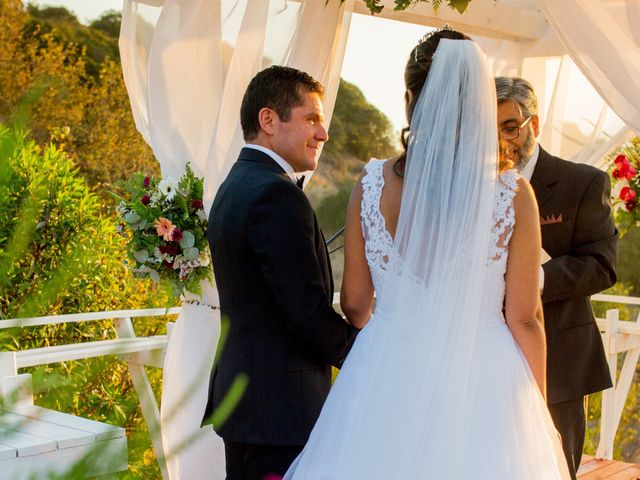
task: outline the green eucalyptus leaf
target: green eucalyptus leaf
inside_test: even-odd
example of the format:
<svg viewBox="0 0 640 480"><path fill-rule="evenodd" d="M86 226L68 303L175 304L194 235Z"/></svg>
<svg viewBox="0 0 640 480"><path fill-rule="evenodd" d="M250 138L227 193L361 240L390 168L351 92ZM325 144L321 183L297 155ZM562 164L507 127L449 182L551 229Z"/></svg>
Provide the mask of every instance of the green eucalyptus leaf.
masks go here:
<svg viewBox="0 0 640 480"><path fill-rule="evenodd" d="M147 250L140 250L133 253L134 257L140 264L145 263L146 260L149 259L149 254Z"/></svg>
<svg viewBox="0 0 640 480"><path fill-rule="evenodd" d="M183 237L180 242L180 246L184 249L189 248L194 246L195 242L195 237L193 233L189 231L184 231L183 233Z"/></svg>
<svg viewBox="0 0 640 480"><path fill-rule="evenodd" d="M183 253L184 257L188 259L189 260L194 260L198 258L200 251L195 247L184 248Z"/></svg>
<svg viewBox="0 0 640 480"><path fill-rule="evenodd" d="M124 217L125 221L130 225L137 224L141 219L140 215L133 211L129 211Z"/></svg>

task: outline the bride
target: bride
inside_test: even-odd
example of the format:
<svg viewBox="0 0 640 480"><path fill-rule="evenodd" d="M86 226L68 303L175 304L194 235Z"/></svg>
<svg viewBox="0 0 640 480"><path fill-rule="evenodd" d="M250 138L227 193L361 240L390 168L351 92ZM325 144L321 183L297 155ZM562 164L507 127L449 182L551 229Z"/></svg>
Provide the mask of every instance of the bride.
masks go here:
<svg viewBox="0 0 640 480"><path fill-rule="evenodd" d="M393 161L370 160L353 192L348 209L345 242L345 272L341 298L344 312L353 324L363 328L336 381L307 444L284 478L294 480L461 479L470 477L491 480L552 480L569 478L560 443L545 404L545 342L538 287L538 272L541 252L537 207L530 185L498 159L495 86L483 54L466 36L446 28L427 36L412 50L405 72L407 115L411 122L404 155ZM370 319L374 289L377 294L375 313Z"/></svg>

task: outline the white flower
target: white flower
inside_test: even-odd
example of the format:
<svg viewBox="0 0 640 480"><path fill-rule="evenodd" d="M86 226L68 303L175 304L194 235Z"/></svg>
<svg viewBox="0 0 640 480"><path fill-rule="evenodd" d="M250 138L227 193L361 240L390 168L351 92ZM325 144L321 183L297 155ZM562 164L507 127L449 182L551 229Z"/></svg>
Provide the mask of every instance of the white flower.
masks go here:
<svg viewBox="0 0 640 480"><path fill-rule="evenodd" d="M201 250L199 255L197 259L198 264L203 267L207 267L208 266L210 262L210 258L208 252L208 250L204 249L202 250Z"/></svg>
<svg viewBox="0 0 640 480"><path fill-rule="evenodd" d="M164 195L169 202L174 198L178 186L178 182L172 177L167 177L159 182L158 187L158 191Z"/></svg>
<svg viewBox="0 0 640 480"><path fill-rule="evenodd" d="M207 215L204 209L198 209L196 212L197 217L202 221L206 221L207 219Z"/></svg>
<svg viewBox="0 0 640 480"><path fill-rule="evenodd" d="M163 195L160 191L156 191L152 193L150 201L150 207L154 207L156 206L162 201Z"/></svg>

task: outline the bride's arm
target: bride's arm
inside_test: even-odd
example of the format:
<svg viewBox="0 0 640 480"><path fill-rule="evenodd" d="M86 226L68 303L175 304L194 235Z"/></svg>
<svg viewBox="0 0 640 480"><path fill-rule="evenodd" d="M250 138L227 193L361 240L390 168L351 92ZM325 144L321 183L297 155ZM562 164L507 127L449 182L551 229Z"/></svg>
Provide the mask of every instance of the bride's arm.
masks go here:
<svg viewBox="0 0 640 480"><path fill-rule="evenodd" d="M506 275L505 314L507 324L529 365L542 394L546 399L546 344L539 288L539 275L541 248L541 242L538 207L532 188L526 180L519 179L518 184L519 188L514 199L515 225L510 243Z"/></svg>
<svg viewBox="0 0 640 480"><path fill-rule="evenodd" d="M365 255L365 244L360 219L360 208L363 192L360 178L354 188L347 208L344 239L344 267L340 301L342 310L351 324L357 328L363 328L369 320L372 309L374 293L374 288Z"/></svg>

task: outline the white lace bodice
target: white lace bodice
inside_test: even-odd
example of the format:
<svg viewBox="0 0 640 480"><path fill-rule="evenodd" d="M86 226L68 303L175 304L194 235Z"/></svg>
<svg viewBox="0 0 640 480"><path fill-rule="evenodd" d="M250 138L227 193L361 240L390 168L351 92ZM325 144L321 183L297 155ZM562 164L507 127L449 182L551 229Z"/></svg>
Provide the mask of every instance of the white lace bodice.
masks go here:
<svg viewBox="0 0 640 480"><path fill-rule="evenodd" d="M487 271L484 284L485 289L493 294L486 296L483 310L500 313L504 294L504 276L508 255L508 247L515 223L513 200L517 187L518 173L514 170L509 170L501 174L497 184L493 215L494 223L487 262ZM393 246L393 240L386 227L386 223L380 209L380 202L384 184L383 168L385 160L372 159L365 167L365 173L362 178L361 224L365 243L365 254L376 291L380 291Z"/></svg>
<svg viewBox="0 0 640 480"><path fill-rule="evenodd" d="M365 253L371 274L375 290L379 292L393 245L393 240L387 229L385 220L380 210L380 200L384 186L383 167L386 160L371 159L365 166L365 173L361 180L363 191L361 206L361 222L365 244Z"/></svg>

